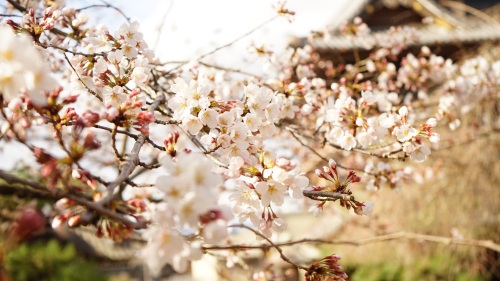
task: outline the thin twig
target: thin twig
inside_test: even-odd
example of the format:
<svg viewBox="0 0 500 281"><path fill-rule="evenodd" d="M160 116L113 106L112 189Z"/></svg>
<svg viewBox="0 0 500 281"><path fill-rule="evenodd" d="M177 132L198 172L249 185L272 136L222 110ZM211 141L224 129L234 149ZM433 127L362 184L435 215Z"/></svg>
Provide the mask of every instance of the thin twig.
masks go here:
<svg viewBox="0 0 500 281"><path fill-rule="evenodd" d="M230 225L227 227L236 228L244 228L249 230L258 236L262 238L268 242L271 246L277 250L283 260L288 263L295 267L303 270L307 270L308 268L304 266L299 265L293 262L287 257L284 254L281 248L264 235L258 231L250 227L243 224L237 224L235 225Z"/></svg>
<svg viewBox="0 0 500 281"><path fill-rule="evenodd" d="M490 240L463 239L439 236L407 232L403 231L359 240L344 240L340 239L336 240L316 239L302 239L288 242L278 243L274 243L273 247L281 247L290 246L307 243L316 244L346 245L355 246L360 246L394 240L404 239L429 242L440 243L448 245L463 245L479 247L489 249L500 253L500 245ZM205 250L237 250L260 249L267 250L272 246L265 244L259 245L241 245L219 246L206 246L202 248Z"/></svg>
<svg viewBox="0 0 500 281"><path fill-rule="evenodd" d="M397 156L391 156L393 155L402 152L402 149L400 149L381 154L379 153L370 152L366 150L362 149L354 148L350 151L353 151L362 154L380 158L393 159L401 159L401 157ZM287 130L292 130L297 134L305 138L312 139L310 140L318 141L313 137L311 136L307 136L301 133L297 132L297 130L293 128L287 126ZM337 145L330 142L326 142L328 145L336 149L343 150L345 150L339 145Z"/></svg>
<svg viewBox="0 0 500 281"><path fill-rule="evenodd" d="M199 64L212 68L222 70L227 72L231 72L240 74L253 77L259 80L263 80L263 77L259 76L255 74L243 71L244 70L230 68L216 65L203 62L200 61Z"/></svg>
<svg viewBox="0 0 500 281"><path fill-rule="evenodd" d="M286 129L292 136L295 139L304 147L320 158L324 161L328 163L329 159L325 157L320 154L314 149L308 145L303 141L296 135L295 130L289 127L285 127L285 131ZM372 175L376 175L373 173L364 171L364 170L356 168L352 168L337 164L337 167L341 168L345 170L353 170L361 172L365 174Z"/></svg>
<svg viewBox="0 0 500 281"><path fill-rule="evenodd" d="M0 14L0 17L22 17L22 15L18 15L4 14Z"/></svg>
<svg viewBox="0 0 500 281"><path fill-rule="evenodd" d="M81 83L88 91L90 93L102 102L104 102L103 101L102 97L98 95L95 91L91 90L83 81L78 74L75 68L74 68L66 54L67 53L63 53L65 59L70 66Z"/></svg>
<svg viewBox="0 0 500 281"><path fill-rule="evenodd" d="M232 45L242 39L248 36L264 26L273 21L279 17L279 15L276 15L271 18L265 21L244 34L229 42L223 45L216 48L211 51L200 56L193 61L200 61L206 57L211 55L217 52L222 49L226 48ZM189 62L183 62L166 73L170 73L174 71L187 64Z"/></svg>
<svg viewBox="0 0 500 281"><path fill-rule="evenodd" d="M117 127L116 123L112 130L111 135L112 144L112 148L116 158L118 161L122 161L123 159L122 155L119 153L116 147L116 138L118 125Z"/></svg>
<svg viewBox="0 0 500 281"><path fill-rule="evenodd" d="M136 140L140 137L137 135L124 130L117 129L116 132L122 134L123 134L135 140ZM101 129L107 131L111 133L113 130L113 129L100 125L97 124L93 126L94 128Z"/></svg>
<svg viewBox="0 0 500 281"><path fill-rule="evenodd" d="M155 42L153 46L153 51L157 51L156 50L157 47L162 33L163 27L168 16L172 9L174 4L174 0L170 0L170 3L162 17L160 24L159 23L156 35L157 34Z"/></svg>
<svg viewBox="0 0 500 281"><path fill-rule="evenodd" d="M74 55L79 55L87 57L92 56L106 56L106 54L104 53L95 53L89 54L91 53L84 53L76 51L70 50L66 48L55 45L48 45L40 43L39 44L40 46L44 48L52 48L60 50L64 52L70 53Z"/></svg>
<svg viewBox="0 0 500 281"><path fill-rule="evenodd" d="M115 10L124 17L127 22L130 23L131 21L130 17L127 16L122 10L115 6L105 1L101 0L100 2L105 3L103 4L97 4L91 5L84 7L76 9L75 10L79 12L87 9L96 8L110 8Z"/></svg>

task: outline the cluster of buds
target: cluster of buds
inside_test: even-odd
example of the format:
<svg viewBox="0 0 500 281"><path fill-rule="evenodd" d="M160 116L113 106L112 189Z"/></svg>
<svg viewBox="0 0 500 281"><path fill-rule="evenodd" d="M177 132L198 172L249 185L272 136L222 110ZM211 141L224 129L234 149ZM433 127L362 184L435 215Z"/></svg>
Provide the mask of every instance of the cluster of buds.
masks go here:
<svg viewBox="0 0 500 281"><path fill-rule="evenodd" d="M155 121L155 119L154 114L150 111L141 111L137 113L135 117L136 121L134 122L133 123L134 129L135 129L140 132L144 135L149 135L149 124Z"/></svg>
<svg viewBox="0 0 500 281"><path fill-rule="evenodd" d="M361 181L360 177L356 175L355 171L350 171L347 177L341 182L337 169L337 163L330 158L328 166L323 166L323 170L317 169L315 172L318 177L331 182L331 184L324 186L313 186L306 190L304 194L311 199L321 201L320 203L312 207L310 210L316 213L320 212L327 201L334 201L339 200L341 206L348 209L348 210L352 208L357 215L367 215L371 213L373 209L373 203L369 201L363 202L356 201L354 196L352 195L352 191L348 188L350 183L356 183Z"/></svg>
<svg viewBox="0 0 500 281"><path fill-rule="evenodd" d="M238 180L235 185L235 189L229 197L233 204L232 208L233 212L242 224L248 219L259 228L263 235L270 237L274 231L281 232L286 229L287 224L274 210L275 206L282 206L285 202L286 192L293 198L298 199L304 198L302 193L309 183L309 179L298 172L296 163L288 159L280 157L274 158L265 152L260 155L258 162L254 164L246 163L242 158L234 157L230 163L228 169L227 176Z"/></svg>
<svg viewBox="0 0 500 281"><path fill-rule="evenodd" d="M37 162L42 165L40 172L41 176L48 180L49 188L55 188L56 185L61 174L57 167L58 163L57 159L52 156L44 151L43 149L39 148L34 148L33 152Z"/></svg>
<svg viewBox="0 0 500 281"><path fill-rule="evenodd" d="M31 127L33 121L31 117L30 111L33 107L28 98L18 97L13 99L9 102L8 107L12 112L12 113L7 119L8 122L3 123L0 129L0 135L4 138L9 139L13 138L22 141L26 141L27 137L26 130Z"/></svg>
<svg viewBox="0 0 500 281"><path fill-rule="evenodd" d="M129 237L133 232L133 228L125 224L107 219L105 218L101 218L97 226L97 230L96 235L98 237L108 237L112 239L116 242L121 242L125 238Z"/></svg>
<svg viewBox="0 0 500 281"><path fill-rule="evenodd" d="M342 266L339 265L338 262L341 258L340 256L333 254L328 256L327 256L320 260L312 263L310 267L307 270L305 274L305 279L308 281L320 281L324 280L339 281L344 281L349 277L343 270Z"/></svg>
<svg viewBox="0 0 500 281"><path fill-rule="evenodd" d="M78 40L85 38L87 34L87 31L84 26L88 22L88 18L85 14L78 12L75 8L63 7L60 19L58 22L62 28L66 28L70 29L68 33L75 39Z"/></svg>
<svg viewBox="0 0 500 281"><path fill-rule="evenodd" d="M128 237L133 233L133 228L130 226L121 222L103 216L98 218L91 212L87 211L76 202L67 198L62 198L56 202L54 211L56 213L53 218L51 224L52 228L57 228L66 223L70 227L75 227L83 225L93 224L97 225L96 236L101 237L108 237L118 242L119 242ZM120 214L126 214L128 218L136 222L141 223L145 221L145 217L141 215L146 211L146 205L145 201L139 198L132 198L126 201L122 200L116 200L111 203L110 208ZM72 189L84 193L84 190L74 186Z"/></svg>
<svg viewBox="0 0 500 281"><path fill-rule="evenodd" d="M356 183L361 181L360 177L356 175L355 171L350 171L348 175L345 180L341 184L337 169L337 163L332 159L330 159L328 165L329 166L323 166L323 170L317 169L315 172L317 176L326 180L332 182L333 185L320 189L323 191L333 192L337 192L343 194L351 195L352 193L348 188L349 183Z"/></svg>
<svg viewBox="0 0 500 281"><path fill-rule="evenodd" d="M61 226L66 223L68 226L73 227L79 225L83 214L83 208L82 208L72 200L66 198L62 198L56 202L54 211L55 210L57 214L53 218L51 224L52 228L57 228Z"/></svg>
<svg viewBox="0 0 500 281"><path fill-rule="evenodd" d="M11 20L7 20L6 23L10 25L13 29L19 32L24 31L28 33L38 42L40 36L44 30L49 30L53 29L56 22L59 18L61 16L61 12L51 7L45 9L43 17L41 20L37 20L34 9L29 9L28 13L23 16L23 21L20 25Z"/></svg>

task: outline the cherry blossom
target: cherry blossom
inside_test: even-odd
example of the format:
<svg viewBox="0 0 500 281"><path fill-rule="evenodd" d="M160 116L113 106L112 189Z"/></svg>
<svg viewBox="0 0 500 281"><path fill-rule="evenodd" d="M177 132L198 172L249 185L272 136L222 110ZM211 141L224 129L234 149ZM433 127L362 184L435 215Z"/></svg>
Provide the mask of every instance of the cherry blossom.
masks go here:
<svg viewBox="0 0 500 281"><path fill-rule="evenodd" d="M498 122L486 114L475 123L461 119L471 110L493 104L498 98L500 64L479 56L456 62L432 53L432 48L424 47L415 53L407 45L417 39L412 28L396 27L383 34L372 35L376 43L365 40L370 31L360 18L342 25L338 32L373 50L365 57L341 64L324 57L310 44L277 52L272 46L254 44L251 51L262 70L256 74L209 64L208 56L192 62L164 62L149 49L138 22L125 23L113 31L104 26L93 26L84 10L48 4L55 1L31 1L20 18L13 17L0 26L0 91L2 106L0 141L22 144L37 163L33 170L41 181L32 187L57 200L52 215L52 227L94 225L97 236L122 241L134 233L141 235L145 243L139 254L154 275L168 264L178 271L186 270L190 262L223 246L229 249L228 264L239 249L232 249L230 229L239 228L251 231L269 245L288 225L285 212L290 207L318 215L330 208L345 208L353 215L370 215L376 206L372 201L358 201L382 188L401 189L406 182L425 180L416 164L432 158L431 152L449 144L459 143L446 127L463 132L472 138L498 130ZM336 255L330 255L307 266L291 264L305 271L307 281L328 277L339 281L347 278ZM281 2L276 6L278 15L290 17L295 14ZM14 176L0 171L0 177L8 182ZM47 144L42 146L37 140L41 135ZM329 32L313 36L331 36Z"/></svg>

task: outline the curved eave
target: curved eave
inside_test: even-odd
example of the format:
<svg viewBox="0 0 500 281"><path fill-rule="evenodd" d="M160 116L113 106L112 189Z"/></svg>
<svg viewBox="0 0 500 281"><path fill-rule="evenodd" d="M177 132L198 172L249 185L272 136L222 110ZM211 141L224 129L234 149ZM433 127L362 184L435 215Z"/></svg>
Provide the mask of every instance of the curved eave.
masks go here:
<svg viewBox="0 0 500 281"><path fill-rule="evenodd" d="M407 42L408 46L443 44L469 43L485 41L500 41L500 24L495 25L471 23L470 25L464 25L460 27L452 29L448 29L433 25L415 28L413 33L416 38ZM321 51L334 50L363 49L367 50L385 45L381 41L381 37L387 39L387 31L375 32L363 37L345 36L332 36L326 39L317 39L310 43L312 46Z"/></svg>

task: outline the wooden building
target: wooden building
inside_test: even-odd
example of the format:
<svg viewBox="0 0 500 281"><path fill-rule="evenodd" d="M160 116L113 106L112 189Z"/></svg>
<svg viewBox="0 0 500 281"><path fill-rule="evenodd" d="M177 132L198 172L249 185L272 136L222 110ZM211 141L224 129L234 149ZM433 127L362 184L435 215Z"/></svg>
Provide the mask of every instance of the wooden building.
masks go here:
<svg viewBox="0 0 500 281"><path fill-rule="evenodd" d="M291 45L302 46L309 42L323 58L332 59L334 63L352 63L356 60L353 50L362 58L366 57L371 50L378 47L383 47L398 38L390 38L394 33L391 27L398 26L403 29L396 36L406 35L405 42L406 48L402 55L408 52L418 53L422 46L428 46L433 52L448 58L458 60L467 56L487 45L486 50L492 51L500 47L500 0L459 1L407 0L352 0L352 2L342 14L330 23L329 27L332 32L323 36L312 39L301 38ZM341 34L338 30L344 22L352 22L355 17L360 17L372 32L361 36ZM493 57L500 58L500 52L496 52Z"/></svg>

